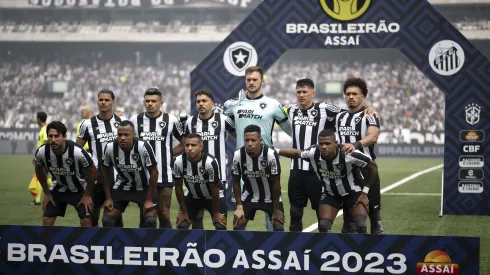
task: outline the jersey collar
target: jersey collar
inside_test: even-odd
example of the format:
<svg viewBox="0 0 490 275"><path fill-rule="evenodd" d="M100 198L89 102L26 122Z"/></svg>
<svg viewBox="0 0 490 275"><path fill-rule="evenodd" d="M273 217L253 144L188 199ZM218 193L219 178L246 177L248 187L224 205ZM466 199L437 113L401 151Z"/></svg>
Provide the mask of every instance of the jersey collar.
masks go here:
<svg viewBox="0 0 490 275"><path fill-rule="evenodd" d="M261 96L254 98L250 98L247 94L246 97L249 101L250 100L256 100L260 99L264 97L264 94L259 95Z"/></svg>

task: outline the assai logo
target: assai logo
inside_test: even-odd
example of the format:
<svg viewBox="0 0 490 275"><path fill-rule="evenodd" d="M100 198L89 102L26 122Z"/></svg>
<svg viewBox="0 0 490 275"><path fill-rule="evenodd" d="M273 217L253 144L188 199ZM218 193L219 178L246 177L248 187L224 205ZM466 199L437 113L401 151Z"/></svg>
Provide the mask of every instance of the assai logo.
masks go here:
<svg viewBox="0 0 490 275"><path fill-rule="evenodd" d="M469 181L467 182L459 182L458 185L458 191L461 193L482 193L483 191L483 183L478 181Z"/></svg>
<svg viewBox="0 0 490 275"><path fill-rule="evenodd" d="M480 168L484 166L484 157L482 156L460 156L459 161L459 166L462 168L471 168L475 167L476 168Z"/></svg>
<svg viewBox="0 0 490 275"><path fill-rule="evenodd" d="M223 61L224 65L228 72L236 76L244 76L246 68L257 65L258 59L257 53L254 47L246 42L241 41L231 44L225 51L223 57Z"/></svg>
<svg viewBox="0 0 490 275"><path fill-rule="evenodd" d="M468 104L465 108L466 122L471 125L473 125L477 124L480 120L481 106L478 105L474 103L470 104Z"/></svg>
<svg viewBox="0 0 490 275"><path fill-rule="evenodd" d="M457 264L451 263L451 259L448 254L443 251L439 250L434 250L426 255L424 262L417 263L416 270L417 274L448 274L459 275L459 265Z"/></svg>
<svg viewBox="0 0 490 275"><path fill-rule="evenodd" d="M483 152L483 148L482 144L462 144L461 148L461 152L464 154L471 153L471 154L475 154L477 155L482 153Z"/></svg>
<svg viewBox="0 0 490 275"><path fill-rule="evenodd" d="M481 130L462 130L460 133L460 140L464 142L482 142L485 138L485 132Z"/></svg>
<svg viewBox="0 0 490 275"><path fill-rule="evenodd" d="M371 0L332 0L320 0L321 5L324 11L331 17L337 20L342 21L348 21L353 20L359 17L364 14L370 5Z"/></svg>
<svg viewBox="0 0 490 275"><path fill-rule="evenodd" d="M462 180L483 180L484 172L482 169L460 169L459 172L459 179Z"/></svg>
<svg viewBox="0 0 490 275"><path fill-rule="evenodd" d="M450 40L442 40L434 45L430 50L428 59L431 67L437 73L441 75L447 76L452 75L458 72L462 67L464 63L465 59L465 55L463 50L461 46L455 42Z"/></svg>

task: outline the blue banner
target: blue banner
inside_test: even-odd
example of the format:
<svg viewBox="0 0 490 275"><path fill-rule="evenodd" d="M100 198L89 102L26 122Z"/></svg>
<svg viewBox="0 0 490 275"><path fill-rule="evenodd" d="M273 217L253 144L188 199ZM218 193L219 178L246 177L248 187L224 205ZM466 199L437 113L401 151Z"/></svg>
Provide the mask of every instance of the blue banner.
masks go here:
<svg viewBox="0 0 490 275"><path fill-rule="evenodd" d="M3 274L143 274L211 274L223 273L230 274L254 273L263 274L295 274L299 273L358 274L479 274L480 237L470 237L413 236L273 232L141 229L106 228L45 227L35 226L0 226L0 269Z"/></svg>

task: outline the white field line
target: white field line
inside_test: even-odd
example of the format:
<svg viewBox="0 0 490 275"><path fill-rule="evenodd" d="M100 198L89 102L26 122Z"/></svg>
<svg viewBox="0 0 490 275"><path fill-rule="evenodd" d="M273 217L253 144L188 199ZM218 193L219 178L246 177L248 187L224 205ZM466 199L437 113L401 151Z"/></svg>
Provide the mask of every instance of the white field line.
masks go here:
<svg viewBox="0 0 490 275"><path fill-rule="evenodd" d="M443 163L439 165L435 166L416 173L409 176L382 189L381 190L381 194L386 193L386 192L395 188L409 181L427 173L429 173L435 170L439 169L443 167ZM316 222L307 228L302 231L305 232L311 232L317 229L318 229L318 223ZM337 217L343 215L343 210L340 210L337 215Z"/></svg>
<svg viewBox="0 0 490 275"><path fill-rule="evenodd" d="M384 193L384 195L395 196L439 196L442 194L438 193L394 193L388 192L390 193Z"/></svg>

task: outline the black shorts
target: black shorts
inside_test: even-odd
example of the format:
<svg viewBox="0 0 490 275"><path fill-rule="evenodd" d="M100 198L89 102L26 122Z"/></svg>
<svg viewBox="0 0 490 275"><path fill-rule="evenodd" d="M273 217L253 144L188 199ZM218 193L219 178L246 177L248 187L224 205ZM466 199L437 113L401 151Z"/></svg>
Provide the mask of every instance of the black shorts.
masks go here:
<svg viewBox="0 0 490 275"><path fill-rule="evenodd" d="M288 185L288 195L291 206L292 205L303 208L306 207L308 200L310 200L311 206L312 209L317 210L321 196L322 190L322 184L314 171L306 171L294 169L295 170L290 170L290 175Z"/></svg>
<svg viewBox="0 0 490 275"><path fill-rule="evenodd" d="M114 208L124 212L129 203L130 202L137 203L139 207L143 207L145 201L147 196L148 189L145 188L143 191L128 191L112 189L111 194ZM157 195L153 196L153 201L154 207L156 206L158 201L156 196Z"/></svg>
<svg viewBox="0 0 490 275"><path fill-rule="evenodd" d="M94 208L97 209L102 208L105 200L105 196L104 189L102 183L96 183L93 187L92 193L92 197L94 204Z"/></svg>
<svg viewBox="0 0 490 275"><path fill-rule="evenodd" d="M50 191L56 206L51 203L47 205L43 215L45 217L58 217L56 216L64 217L65 215L67 205L72 205L77 212L80 219L87 218L91 218L92 212L87 213L84 206L78 207L77 206L83 196L83 192L71 193L73 192L64 192Z"/></svg>
<svg viewBox="0 0 490 275"><path fill-rule="evenodd" d="M174 186L174 183L172 182L158 182L157 185L157 189L166 188L171 188L171 190Z"/></svg>
<svg viewBox="0 0 490 275"><path fill-rule="evenodd" d="M202 209L206 209L210 214L212 217L213 211L213 206L212 199L195 199L189 194L185 197L184 201L187 209L188 216L190 220L195 220L197 217L198 212ZM225 217L227 216L226 201L224 197L223 197L221 198L220 199L219 208L219 213L223 214Z"/></svg>
<svg viewBox="0 0 490 275"><path fill-rule="evenodd" d="M329 193L325 192L322 194L320 204L325 204L333 207L337 209L342 209L344 206L348 208L346 209L351 209L357 201L358 198L361 193L360 191L358 192L354 191L344 196L334 195L330 195Z"/></svg>
<svg viewBox="0 0 490 275"><path fill-rule="evenodd" d="M269 214L269 218L271 219L273 210L273 203L268 203L248 202L243 202L243 208L245 216L245 219L250 220L254 220L255 215L257 210L260 210L265 212ZM283 212L284 213L283 201L279 202L279 210Z"/></svg>

